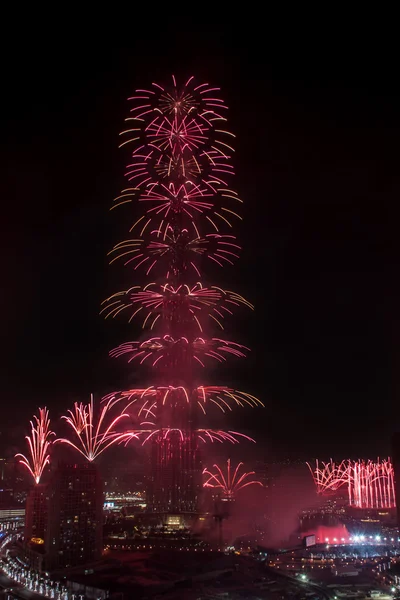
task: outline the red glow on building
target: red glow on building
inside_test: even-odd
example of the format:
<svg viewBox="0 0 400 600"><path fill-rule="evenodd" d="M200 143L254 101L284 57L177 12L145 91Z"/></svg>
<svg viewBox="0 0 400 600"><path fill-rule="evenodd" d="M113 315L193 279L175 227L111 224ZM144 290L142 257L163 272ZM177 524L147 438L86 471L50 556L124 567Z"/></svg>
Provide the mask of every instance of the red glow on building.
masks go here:
<svg viewBox="0 0 400 600"><path fill-rule="evenodd" d="M312 527L301 535L304 537L311 535L315 535L315 539L316 543L320 543L333 544L347 544L351 542L349 533L345 525L329 526L318 525L314 528Z"/></svg>

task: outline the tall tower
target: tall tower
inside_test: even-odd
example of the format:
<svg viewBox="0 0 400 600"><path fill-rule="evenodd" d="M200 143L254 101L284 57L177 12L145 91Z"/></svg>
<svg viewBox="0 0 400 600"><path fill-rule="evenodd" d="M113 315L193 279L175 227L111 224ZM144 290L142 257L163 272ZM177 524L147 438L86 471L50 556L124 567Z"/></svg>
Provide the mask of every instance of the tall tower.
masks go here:
<svg viewBox="0 0 400 600"><path fill-rule="evenodd" d="M126 171L127 184L112 206L134 207L135 216L130 231L131 237L117 244L110 252L110 262L121 261L130 270L132 286L111 296L104 301L102 311L106 317L129 316L129 322L137 315L147 333L140 341L123 343L109 354L115 357L124 355L132 365L147 367L154 373L152 384L142 388L114 392L107 397L113 401L124 401L136 420L136 427L131 435L151 445L151 473L148 498L149 510L170 513L196 511L201 487L201 466L199 446L209 441L237 443L243 434L208 427L206 421L209 408L226 415L234 406L256 406L261 403L252 395L234 390L227 386L211 386L203 384L199 376L209 361L223 362L229 357L243 357L247 349L237 343L220 337L224 319L240 306L253 306L238 294L204 282L202 272L209 265L211 277L215 269L232 265L239 256L240 248L233 233L233 225L241 218L237 211L242 201L228 183L233 174L231 141L233 136L225 127L227 106L218 96L218 88L196 83L193 77L180 86L172 76L172 85L164 86L153 83L148 90L139 89L130 100L132 104L121 146L131 145L132 151ZM137 215L137 206L143 209L142 215Z"/></svg>

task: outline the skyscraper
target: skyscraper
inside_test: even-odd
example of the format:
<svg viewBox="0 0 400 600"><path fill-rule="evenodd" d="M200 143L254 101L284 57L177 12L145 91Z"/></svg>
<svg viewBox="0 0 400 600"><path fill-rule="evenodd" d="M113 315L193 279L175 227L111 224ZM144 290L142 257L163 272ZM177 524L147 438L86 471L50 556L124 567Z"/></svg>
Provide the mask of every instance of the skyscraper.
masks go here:
<svg viewBox="0 0 400 600"><path fill-rule="evenodd" d="M148 491L148 506L151 511L167 513L196 512L202 476L199 448L207 442L237 442L247 436L235 431L209 429L208 412L217 411L227 416L234 406L257 406L263 404L250 394L222 385L205 385L200 374L209 361L223 364L228 357L244 357L248 349L235 341L221 338L224 318L231 316L236 308L253 306L238 293L208 283L215 276L212 270L235 263L241 249L233 232L234 226L241 218L237 211L242 201L229 182L234 173L232 162L232 133L226 130L226 106L216 88L207 83L198 84L192 76L181 86L173 75L171 86L152 83L149 89L138 89L130 99L132 103L120 146L130 145L131 151L125 174L128 181L112 206L141 207L140 215L134 209L128 238L116 244L109 252L110 262L120 261L131 271L129 287L113 294L103 302L102 314L113 318L122 313L129 317L129 324L137 314L145 332L139 341L124 342L109 353L114 357L125 356L129 362L152 369L154 380L150 386L111 393L107 398L113 402L125 402L130 411L136 411L137 427L132 435L151 445L151 474Z"/></svg>
<svg viewBox="0 0 400 600"><path fill-rule="evenodd" d="M147 493L147 504L150 511L162 513L168 513L195 512L198 507L198 501L201 488L201 463L195 435L183 442L180 435L177 431L168 438L154 441L151 450L151 473Z"/></svg>
<svg viewBox="0 0 400 600"><path fill-rule="evenodd" d="M27 497L26 503L25 522L25 530L24 535L26 544L32 543L39 545L43 544L47 536L48 518L48 507L49 497L48 486L45 484L36 484L30 491Z"/></svg>
<svg viewBox="0 0 400 600"><path fill-rule="evenodd" d="M81 464L61 464L54 473L49 490L49 506L47 535L45 540L46 556L46 565L48 569L62 568L81 565L91 562L100 558L102 551L103 506L103 486L97 469L91 462Z"/></svg>

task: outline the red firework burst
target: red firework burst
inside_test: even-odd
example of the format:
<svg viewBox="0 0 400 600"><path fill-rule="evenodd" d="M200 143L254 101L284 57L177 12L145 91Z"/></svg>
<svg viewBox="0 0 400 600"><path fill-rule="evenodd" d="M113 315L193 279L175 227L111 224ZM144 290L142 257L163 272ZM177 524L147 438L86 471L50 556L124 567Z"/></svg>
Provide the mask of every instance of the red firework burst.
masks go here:
<svg viewBox="0 0 400 600"><path fill-rule="evenodd" d="M394 469L390 459L378 461L360 461L346 460L336 465L333 461L319 465L317 460L314 467L307 463L316 485L317 493L324 495L334 493L344 486L347 486L348 499L349 505L359 508L375 508L379 509L395 507Z"/></svg>
<svg viewBox="0 0 400 600"><path fill-rule="evenodd" d="M155 419L156 417L155 411L163 407L183 409L188 406L197 407L205 415L209 406L216 407L223 413L232 411L232 405L241 407L248 406L252 408L263 405L260 400L248 393L223 386L199 386L193 389L182 386L161 386L155 387L151 386L147 388L114 392L107 395L103 400L111 405L123 402L125 412L134 404L137 406L138 416L143 416L147 419L149 415Z"/></svg>
<svg viewBox="0 0 400 600"><path fill-rule="evenodd" d="M234 356L240 358L245 356L244 351L249 349L237 343L217 338L213 338L210 340L198 337L191 342L185 337L181 337L176 339L169 335L161 337L154 337L142 342L127 342L110 351L110 356L117 357L124 355L129 355L128 363L135 359L140 359L140 364L143 364L148 358L153 367L157 365L164 366L166 361L169 363L172 350L179 360L182 356L189 354L202 366L205 366L203 361L200 357L207 357L217 361L222 362L226 360L224 354Z"/></svg>
<svg viewBox="0 0 400 600"><path fill-rule="evenodd" d="M224 498L228 500L232 500L240 490L251 485L257 485L262 486L261 482L253 479L249 479L255 472L240 473L240 470L243 465L241 461L236 467L231 469L231 462L228 458L225 473L219 465L213 464L214 472L209 471L206 467L203 471L204 480L203 487L217 489L221 490Z"/></svg>
<svg viewBox="0 0 400 600"><path fill-rule="evenodd" d="M181 87L173 77L171 86L152 84L149 89L139 89L131 99L132 106L121 146L132 145L131 156L125 173L130 185L114 200L113 208L123 205L143 207L143 214L136 215L131 231L135 237L117 243L109 254L111 263L118 261L133 269L135 281L141 271L153 280L112 295L104 301L101 311L107 318L128 313L130 322L137 314L144 327L153 331L149 338L121 344L109 353L114 357L125 356L129 361L157 368L158 385L140 389L117 392L103 399L111 406L121 401L139 425L120 442L128 442L130 436L158 445L153 454L159 462L153 478L167 496L165 507L188 507L187 501L177 497L172 501L171 484L160 480L162 469L168 463L181 494L195 494L193 486L198 477L197 442L237 442L245 435L235 432L200 427L199 418L208 413L207 407L214 406L226 414L235 406L262 405L253 395L224 386L203 386L197 380L198 366L204 367L208 359L223 363L229 356L244 357L249 348L207 333L216 326L223 330L223 320L241 306L254 307L240 295L217 286L203 286L201 271L207 265L232 266L242 250L231 230L240 217L238 210L241 200L229 183L233 172L231 160L233 154L232 135L225 127L226 104L217 95L218 89L206 84L197 84L192 77ZM191 474L183 481L183 473Z"/></svg>
<svg viewBox="0 0 400 600"><path fill-rule="evenodd" d="M96 418L94 407L93 395L92 394L90 404L74 403L74 409L68 411L69 415L62 417L71 428L77 440L76 444L67 438L59 438L57 442L69 445L91 462L93 461L108 448L113 445L134 437L132 433L119 433L114 430L122 419L130 417L127 413L120 413L110 421L108 418L108 414L113 404L111 401L105 403L98 418Z"/></svg>
<svg viewBox="0 0 400 600"><path fill-rule="evenodd" d="M119 242L108 254L115 254L110 263L120 259L124 259L124 266L130 265L136 270L140 267L146 270L146 275L153 273L155 269L160 268L166 279L175 278L191 269L194 276L200 276L199 268L195 263L196 259L204 256L222 268L226 264L234 265L233 260L239 258L240 246L234 242L236 238L231 235L208 234L203 238L190 239L186 228L176 234L170 224L167 231L162 236L160 231L152 231L150 240L130 239Z"/></svg>
<svg viewBox="0 0 400 600"><path fill-rule="evenodd" d="M205 289L199 281L194 286L180 285L175 288L168 283L162 285L155 283L150 283L143 287L135 286L125 291L117 292L105 300L100 314L105 313L106 318L110 317L114 318L123 311L128 311L130 315L129 322L140 313L143 317L142 328L148 325L151 330L162 314L171 321L174 317L178 311L180 316L195 324L199 332L203 331L202 323L208 316L223 330L222 320L227 316L232 316L235 309L241 306L245 306L253 310L254 306L237 293L214 286Z"/></svg>
<svg viewBox="0 0 400 600"><path fill-rule="evenodd" d="M241 216L237 212L237 207L231 203L243 203L233 190L216 186L209 182L207 187L198 185L190 181L185 181L185 183L179 184L170 183L168 187L164 184L150 184L139 194L140 190L134 189L124 190L123 194L115 199L112 209L136 199L140 202L145 202L150 206L146 211L133 225L129 231L133 231L136 227L141 237L147 231L155 230L160 236L164 236L168 233L171 222L177 213L181 213L183 225L195 236L200 239L199 230L203 229L205 224L211 224L217 234L221 227L227 224L232 229L235 218L241 220Z"/></svg>
<svg viewBox="0 0 400 600"><path fill-rule="evenodd" d="M25 438L27 440L29 451L29 455L16 454L16 457L20 457L19 461L28 471L36 484L39 484L41 477L46 466L50 461L49 450L52 442L50 438L55 435L50 429L50 423L49 414L47 408L39 408L39 416L34 415L34 421L30 421L31 429L31 434Z"/></svg>

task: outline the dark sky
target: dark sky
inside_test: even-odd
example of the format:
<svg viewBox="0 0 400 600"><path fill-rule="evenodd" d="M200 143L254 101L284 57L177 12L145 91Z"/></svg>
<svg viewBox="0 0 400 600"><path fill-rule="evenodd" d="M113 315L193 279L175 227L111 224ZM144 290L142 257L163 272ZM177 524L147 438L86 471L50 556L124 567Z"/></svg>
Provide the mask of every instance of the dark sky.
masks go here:
<svg viewBox="0 0 400 600"><path fill-rule="evenodd" d="M106 253L127 228L124 212L109 214L109 206L123 185L123 174L128 154L118 149L118 135L128 111L127 97L135 88L176 75L196 77L219 85L230 108L230 127L237 135L236 186L245 202L245 222L238 233L245 248L240 264L223 277L256 305L256 312L234 321L235 338L251 345L251 358L214 378L219 384L232 382L264 399L266 409L243 418L267 455L369 457L389 452L390 432L400 424L397 410L399 389L399 216L400 92L395 52L381 41L356 39L345 47L336 40L284 39L268 43L262 30L241 37L229 26L216 29L204 27L174 36L161 27L158 35L135 29L131 44L119 45L100 38L83 44L45 39L20 41L19 51L9 53L4 67L1 120L2 273L1 305L3 341L0 368L3 430L28 420L38 404L46 403L57 418L75 398L84 400L91 390L99 394L141 379L107 356L110 347L135 335L124 323L104 322L98 315L100 301L110 292L122 288L125 282L107 264Z"/></svg>

